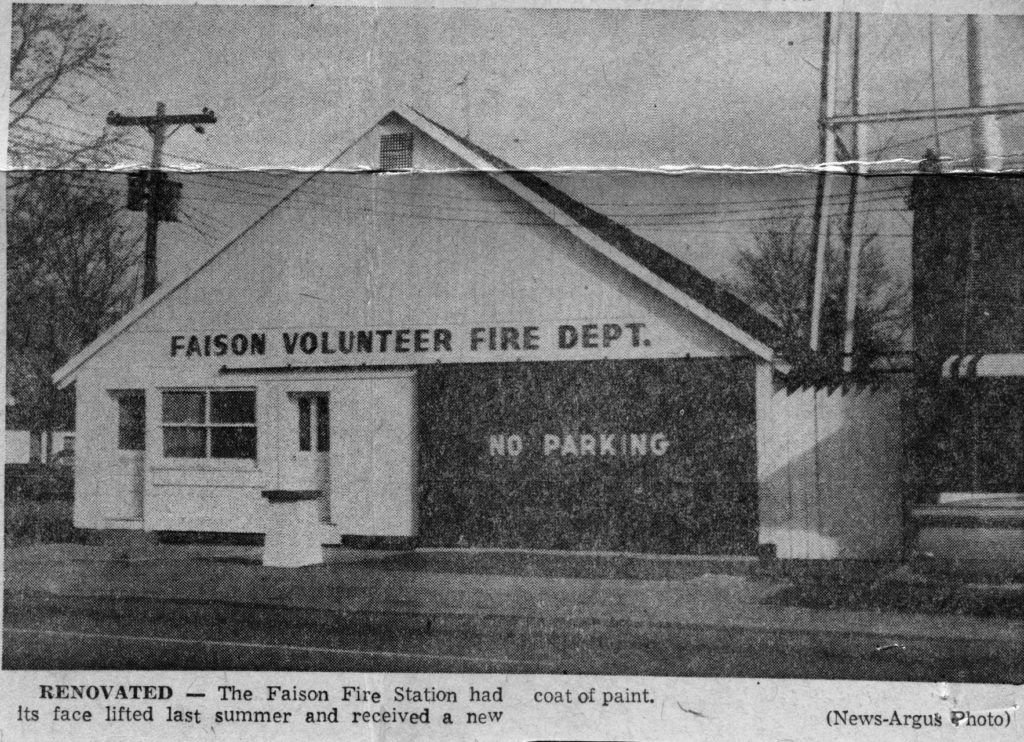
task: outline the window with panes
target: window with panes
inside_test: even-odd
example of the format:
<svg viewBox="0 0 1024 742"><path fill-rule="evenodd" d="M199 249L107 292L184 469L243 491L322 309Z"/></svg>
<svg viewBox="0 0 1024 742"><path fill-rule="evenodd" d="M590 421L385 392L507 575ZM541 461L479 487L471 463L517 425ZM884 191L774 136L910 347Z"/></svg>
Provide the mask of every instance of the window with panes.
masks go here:
<svg viewBox="0 0 1024 742"><path fill-rule="evenodd" d="M162 399L162 421L164 458L255 459L257 450L256 393L251 389L176 389L164 391Z"/></svg>

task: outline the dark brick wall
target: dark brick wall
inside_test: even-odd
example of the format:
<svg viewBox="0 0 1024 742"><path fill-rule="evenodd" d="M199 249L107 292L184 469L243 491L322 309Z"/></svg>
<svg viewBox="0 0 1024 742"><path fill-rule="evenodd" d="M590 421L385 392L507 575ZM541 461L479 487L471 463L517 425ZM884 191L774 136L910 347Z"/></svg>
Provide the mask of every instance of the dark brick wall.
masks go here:
<svg viewBox="0 0 1024 742"><path fill-rule="evenodd" d="M461 545L683 553L753 553L757 542L757 511L754 364L750 359L699 359L685 360L577 362L435 366L419 371L420 543L426 545ZM664 455L623 456L620 449L613 455L584 455L543 452L544 435L571 436L578 447L582 435L619 435L663 432L669 443ZM519 434L524 446L518 456L491 454L489 436Z"/></svg>

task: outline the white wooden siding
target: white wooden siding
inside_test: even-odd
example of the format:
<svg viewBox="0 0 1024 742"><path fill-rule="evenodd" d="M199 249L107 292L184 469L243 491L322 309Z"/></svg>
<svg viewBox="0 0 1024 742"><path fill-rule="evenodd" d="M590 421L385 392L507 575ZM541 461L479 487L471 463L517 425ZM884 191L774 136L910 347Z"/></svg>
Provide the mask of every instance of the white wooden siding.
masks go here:
<svg viewBox="0 0 1024 742"><path fill-rule="evenodd" d="M903 447L900 411L903 384L895 381L877 390L858 386L848 389L803 389L791 393L781 389L771 396L765 428L759 437L760 543L774 544L779 559L898 559L902 547Z"/></svg>
<svg viewBox="0 0 1024 742"><path fill-rule="evenodd" d="M415 489L415 376L363 378L337 384L331 403L332 446L331 451L331 518L341 534L373 536L412 536L416 534L418 504Z"/></svg>

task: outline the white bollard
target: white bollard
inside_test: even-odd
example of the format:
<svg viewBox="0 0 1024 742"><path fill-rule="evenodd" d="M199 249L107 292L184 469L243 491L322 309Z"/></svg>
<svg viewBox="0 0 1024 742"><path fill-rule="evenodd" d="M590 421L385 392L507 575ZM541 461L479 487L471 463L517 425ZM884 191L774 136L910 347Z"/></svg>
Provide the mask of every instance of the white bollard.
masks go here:
<svg viewBox="0 0 1024 742"><path fill-rule="evenodd" d="M269 490L262 493L268 502L263 560L264 566L294 568L324 563L324 555L321 540L320 510L318 501L322 493L311 490Z"/></svg>

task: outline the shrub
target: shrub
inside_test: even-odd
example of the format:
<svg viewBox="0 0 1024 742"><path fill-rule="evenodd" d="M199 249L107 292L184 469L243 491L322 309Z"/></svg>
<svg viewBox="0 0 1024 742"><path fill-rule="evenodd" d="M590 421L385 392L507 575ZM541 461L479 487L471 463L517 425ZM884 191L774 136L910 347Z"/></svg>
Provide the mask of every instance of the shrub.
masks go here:
<svg viewBox="0 0 1024 742"><path fill-rule="evenodd" d="M25 499L34 501L65 500L69 501L73 499L73 471L72 467L41 464L8 464L5 469L5 498L10 499Z"/></svg>
<svg viewBox="0 0 1024 742"><path fill-rule="evenodd" d="M87 531L73 527L73 501L62 499L36 500L19 497L6 496L4 510L5 522L5 540L8 545L20 543L84 543L87 539Z"/></svg>

